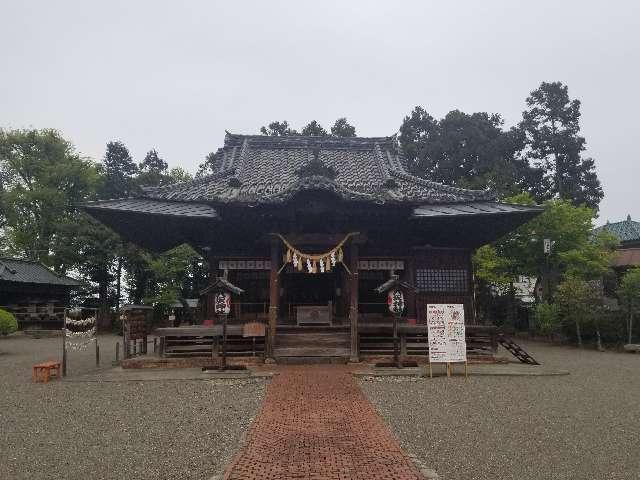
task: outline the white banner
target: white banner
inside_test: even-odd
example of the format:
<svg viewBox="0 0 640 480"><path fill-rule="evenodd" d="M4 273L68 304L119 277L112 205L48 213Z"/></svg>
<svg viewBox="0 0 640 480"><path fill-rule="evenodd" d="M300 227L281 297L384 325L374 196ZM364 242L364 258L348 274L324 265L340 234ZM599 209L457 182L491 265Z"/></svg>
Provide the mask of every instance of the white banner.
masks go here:
<svg viewBox="0 0 640 480"><path fill-rule="evenodd" d="M427 320L429 343L429 355L430 361L436 363L459 362L466 362L466 348L464 314L464 306L460 304L427 304Z"/></svg>

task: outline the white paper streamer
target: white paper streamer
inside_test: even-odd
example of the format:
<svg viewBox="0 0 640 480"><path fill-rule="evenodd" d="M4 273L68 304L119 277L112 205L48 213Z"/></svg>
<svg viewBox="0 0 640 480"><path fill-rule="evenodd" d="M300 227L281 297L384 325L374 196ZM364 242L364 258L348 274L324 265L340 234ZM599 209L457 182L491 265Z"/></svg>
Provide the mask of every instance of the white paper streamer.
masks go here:
<svg viewBox="0 0 640 480"><path fill-rule="evenodd" d="M64 331L66 337L69 338L92 338L95 336L96 332L96 327L94 327L88 330L75 332L65 328Z"/></svg>
<svg viewBox="0 0 640 480"><path fill-rule="evenodd" d="M94 325L96 320L95 317L89 317L89 318L77 320L69 318L66 319L66 323L67 325L76 326L85 326Z"/></svg>

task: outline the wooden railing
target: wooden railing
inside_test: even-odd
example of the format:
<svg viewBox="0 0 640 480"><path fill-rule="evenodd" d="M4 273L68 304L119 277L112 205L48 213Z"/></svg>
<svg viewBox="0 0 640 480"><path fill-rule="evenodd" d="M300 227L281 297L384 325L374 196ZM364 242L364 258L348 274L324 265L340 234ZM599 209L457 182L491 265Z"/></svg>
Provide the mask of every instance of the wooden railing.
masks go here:
<svg viewBox="0 0 640 480"><path fill-rule="evenodd" d="M384 323L359 323L359 329L360 351L361 355L393 355L393 328L391 323ZM467 355L478 357L494 357L498 347L497 328L493 326L485 326L467 325L466 329ZM405 356L427 356L429 351L427 325L413 325L401 324L398 329L399 335L401 354Z"/></svg>

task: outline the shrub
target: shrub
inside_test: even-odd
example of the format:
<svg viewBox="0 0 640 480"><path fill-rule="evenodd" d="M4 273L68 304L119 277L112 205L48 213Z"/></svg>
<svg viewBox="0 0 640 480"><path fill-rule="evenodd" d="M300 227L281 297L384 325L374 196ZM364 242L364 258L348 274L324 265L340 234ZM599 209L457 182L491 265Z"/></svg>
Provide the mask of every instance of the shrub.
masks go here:
<svg viewBox="0 0 640 480"><path fill-rule="evenodd" d="M555 304L543 303L538 303L535 308L536 330L542 335L549 336L556 332L560 325L560 319L557 306Z"/></svg>
<svg viewBox="0 0 640 480"><path fill-rule="evenodd" d="M16 331L18 327L17 321L14 315L11 313L0 308L0 335L6 335L12 333Z"/></svg>

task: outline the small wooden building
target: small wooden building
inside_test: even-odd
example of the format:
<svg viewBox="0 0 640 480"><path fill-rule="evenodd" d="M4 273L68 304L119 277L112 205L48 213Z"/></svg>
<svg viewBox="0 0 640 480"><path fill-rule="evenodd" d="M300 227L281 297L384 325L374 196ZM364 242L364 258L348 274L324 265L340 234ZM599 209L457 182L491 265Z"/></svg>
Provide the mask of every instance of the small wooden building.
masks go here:
<svg viewBox="0 0 640 480"><path fill-rule="evenodd" d="M614 235L620 242L613 263L614 268L619 271L623 271L629 268L640 266L640 222L633 221L629 214L625 220L618 222L608 222L602 226L595 229L594 232L606 231Z"/></svg>
<svg viewBox="0 0 640 480"><path fill-rule="evenodd" d="M13 313L16 316L20 329L29 328L57 329L62 327L64 318L64 309L69 306L71 290L80 286L80 282L66 276L58 275L39 262L10 258L0 258L0 307Z"/></svg>
<svg viewBox="0 0 640 480"><path fill-rule="evenodd" d="M227 134L224 147L215 154L214 174L182 184L147 189L139 197L95 202L84 206L90 214L131 241L150 249L165 250L186 241L210 261L212 278L227 273L229 280L246 291L232 310L231 324L263 320L268 326L267 356L277 355L279 346L290 353L306 341L317 342L319 337L305 340L304 332L333 332L345 341L344 348L333 351L357 360L367 328L379 335L388 335L383 327L389 323L385 297L373 291L393 273L418 289L407 300L407 326L424 324L427 303L464 303L467 323L474 324L471 256L475 248L502 236L538 214L542 208L499 203L491 192L466 190L438 184L410 174L395 137L352 138L290 136L280 137ZM208 310L205 304L204 318L214 315Z"/></svg>

